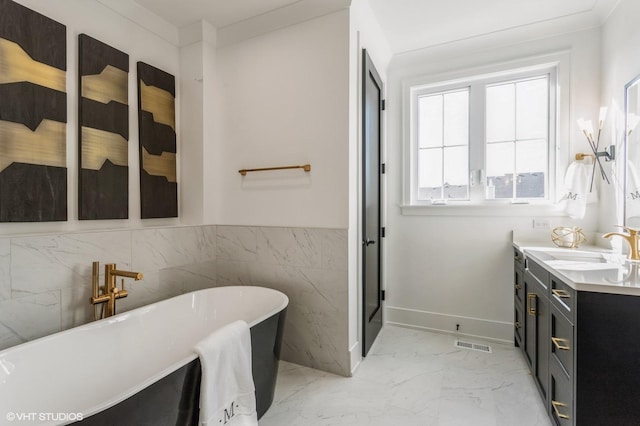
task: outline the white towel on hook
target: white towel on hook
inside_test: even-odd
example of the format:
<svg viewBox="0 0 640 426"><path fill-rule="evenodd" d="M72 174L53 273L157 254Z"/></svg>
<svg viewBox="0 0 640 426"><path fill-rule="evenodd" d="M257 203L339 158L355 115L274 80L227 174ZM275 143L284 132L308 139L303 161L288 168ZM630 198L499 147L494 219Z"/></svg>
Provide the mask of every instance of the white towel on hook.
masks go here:
<svg viewBox="0 0 640 426"><path fill-rule="evenodd" d="M252 374L251 349L251 341L249 327L245 321L238 320L217 330L197 344L195 350L199 354L202 370L200 397L200 416L199 425L258 426L256 407L255 390Z"/></svg>
<svg viewBox="0 0 640 426"><path fill-rule="evenodd" d="M587 202L589 198L589 192L591 180L591 174L592 166L591 162L583 160L583 162L575 161L571 163L566 172L564 182L564 191L560 201L561 208L568 216L574 219L582 219L585 215Z"/></svg>

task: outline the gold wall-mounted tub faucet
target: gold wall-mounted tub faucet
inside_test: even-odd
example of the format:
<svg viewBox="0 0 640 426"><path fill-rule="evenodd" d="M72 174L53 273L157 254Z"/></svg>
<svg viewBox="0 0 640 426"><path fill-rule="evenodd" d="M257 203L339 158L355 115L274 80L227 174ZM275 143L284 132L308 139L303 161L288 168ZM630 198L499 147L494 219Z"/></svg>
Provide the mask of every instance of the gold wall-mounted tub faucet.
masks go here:
<svg viewBox="0 0 640 426"><path fill-rule="evenodd" d="M124 285L124 278L130 278L137 281L143 279L143 274L139 272L117 270L115 264L105 264L105 277L104 286L99 287L99 262L93 262L92 275L92 296L89 301L94 307L94 319L99 319L109 317L115 315L116 311L116 300L122 298L127 297L128 293ZM122 288L118 288L116 281L116 277L123 277L122 282ZM100 316L97 313L96 308L98 304L102 304L102 312Z"/></svg>
<svg viewBox="0 0 640 426"><path fill-rule="evenodd" d="M622 227L627 233L615 232L605 233L602 237L608 239L614 236L618 236L624 239L628 244L630 249L629 252L629 259L634 260L640 260L640 251L639 247L640 237L640 230L630 228L622 226Z"/></svg>

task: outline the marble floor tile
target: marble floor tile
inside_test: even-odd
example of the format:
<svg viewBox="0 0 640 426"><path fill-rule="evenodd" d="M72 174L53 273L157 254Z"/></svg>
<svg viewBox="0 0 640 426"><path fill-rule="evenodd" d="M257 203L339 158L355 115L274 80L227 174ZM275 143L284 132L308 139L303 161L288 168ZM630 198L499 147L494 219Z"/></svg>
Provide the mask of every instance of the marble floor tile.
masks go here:
<svg viewBox="0 0 640 426"><path fill-rule="evenodd" d="M508 345L491 344L494 353L488 354L454 347L455 337L416 330L385 326L371 351L351 378L347 378L281 361L274 403L260 421L260 426L298 425L303 426L356 425L451 426L455 425L494 426L512 425L527 426L547 426L551 425L528 369L518 349Z"/></svg>

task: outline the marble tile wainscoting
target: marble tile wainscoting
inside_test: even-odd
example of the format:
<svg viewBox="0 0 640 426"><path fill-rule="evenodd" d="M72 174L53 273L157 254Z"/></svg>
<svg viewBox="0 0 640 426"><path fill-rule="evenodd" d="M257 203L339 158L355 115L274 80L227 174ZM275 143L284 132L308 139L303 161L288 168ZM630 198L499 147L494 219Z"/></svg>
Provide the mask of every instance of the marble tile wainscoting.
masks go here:
<svg viewBox="0 0 640 426"><path fill-rule="evenodd" d="M117 302L118 313L191 291L214 286L216 282L215 259L216 226L198 226L149 229L71 233L0 238L0 349L93 321L93 309L89 302L91 287L92 261L100 261L101 283L103 282L103 267L105 263L116 263L119 269L143 272L145 278L137 282L125 280L129 296Z"/></svg>
<svg viewBox="0 0 640 426"><path fill-rule="evenodd" d="M85 232L0 238L0 349L8 347L92 321L93 310L88 301L91 294L91 262L96 260L102 263L116 263L118 268L143 272L145 278L137 283L127 279L128 297L117 302L118 311L122 312L197 289L228 285L259 285L283 291L290 299L285 328L282 358L288 361L342 375L349 376L347 284L347 230L304 228L283 228L210 225L129 230Z"/></svg>
<svg viewBox="0 0 640 426"><path fill-rule="evenodd" d="M255 227L217 226L216 263L218 285L231 285L235 284L263 286L283 291L290 299L283 336L282 359L302 365L345 376L350 376L350 357L348 345L348 288L347 229L337 229Z"/></svg>

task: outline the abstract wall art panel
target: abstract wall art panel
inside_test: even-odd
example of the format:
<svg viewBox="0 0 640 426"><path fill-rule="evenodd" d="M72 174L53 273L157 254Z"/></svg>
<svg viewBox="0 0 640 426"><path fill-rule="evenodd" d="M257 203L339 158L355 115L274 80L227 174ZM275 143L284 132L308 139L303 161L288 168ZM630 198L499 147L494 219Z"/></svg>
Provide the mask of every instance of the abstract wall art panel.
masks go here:
<svg viewBox="0 0 640 426"><path fill-rule="evenodd" d="M84 220L113 219L128 219L128 141L129 137L128 88L129 56L122 52L82 33L79 37L79 91L80 95L79 112L79 219Z"/></svg>
<svg viewBox="0 0 640 426"><path fill-rule="evenodd" d="M178 217L178 212L176 164L175 97L175 77L167 73L142 62L138 62L139 139L140 153L140 171L141 215L142 219Z"/></svg>
<svg viewBox="0 0 640 426"><path fill-rule="evenodd" d="M66 122L67 118L66 74L66 27L61 24L10 0L0 0L0 222L22 222L65 221L67 216Z"/></svg>

